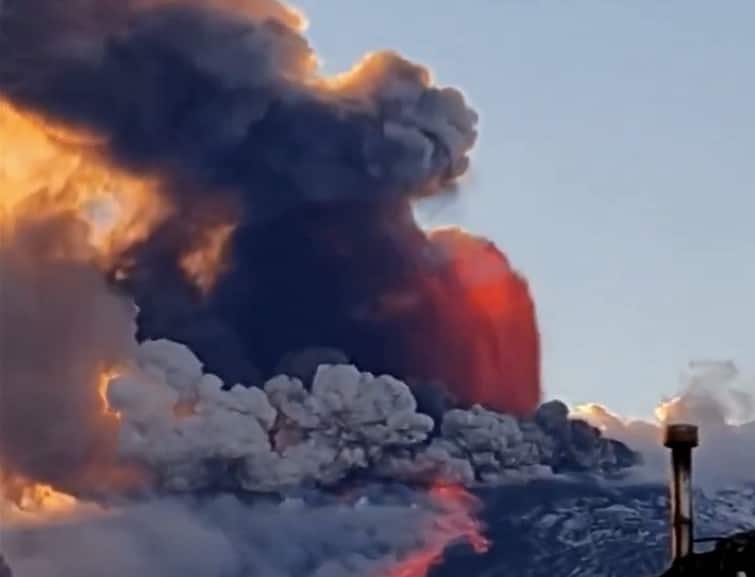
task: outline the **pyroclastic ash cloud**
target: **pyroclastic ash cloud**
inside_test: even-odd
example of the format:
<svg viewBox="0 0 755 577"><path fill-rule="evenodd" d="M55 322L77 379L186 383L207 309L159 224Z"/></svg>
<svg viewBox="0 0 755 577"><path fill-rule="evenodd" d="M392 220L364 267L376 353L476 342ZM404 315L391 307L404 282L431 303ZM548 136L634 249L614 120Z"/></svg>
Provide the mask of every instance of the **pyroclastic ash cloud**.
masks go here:
<svg viewBox="0 0 755 577"><path fill-rule="evenodd" d="M109 268L112 281L130 293L139 305L139 338L169 338L189 345L223 381L256 384L273 373L282 358L301 349L339 349L364 370L392 373L413 383L439 383L461 401L524 414L533 411L540 397L538 335L534 307L525 282L496 248L463 232L428 234L413 220L412 201L453 188L467 169L476 137L477 116L457 89L436 86L428 70L389 51L368 55L349 72L331 79L321 75L315 54L303 34L304 18L276 1L95 0L5 0L0 17L0 94L18 109L95 136L88 144L130 173L155 175L161 182L155 190L170 209L148 235L126 245Z"/></svg>

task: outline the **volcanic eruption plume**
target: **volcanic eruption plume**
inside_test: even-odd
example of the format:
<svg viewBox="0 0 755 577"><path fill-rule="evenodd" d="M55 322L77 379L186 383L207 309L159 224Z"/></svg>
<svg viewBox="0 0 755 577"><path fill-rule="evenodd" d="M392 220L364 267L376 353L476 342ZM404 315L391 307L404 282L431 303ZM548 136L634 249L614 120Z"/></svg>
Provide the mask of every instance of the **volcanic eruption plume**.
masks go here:
<svg viewBox="0 0 755 577"><path fill-rule="evenodd" d="M462 539L481 551L485 544L473 515L476 505L461 487L520 463L501 456L524 438L514 418L482 409L459 410L442 423L420 412L409 387L448 393L457 407L486 406L523 415L532 414L540 398L538 332L526 283L493 244L458 230L424 232L413 219L413 202L451 189L468 168L468 154L475 142L477 117L458 90L435 87L428 71L390 51L368 55L348 73L326 79L304 35L302 15L274 0L5 0L0 3L0 244L1 300L0 477L4 502L3 552L21 575L100 575L105 564L112 575L340 575L424 575L448 544ZM346 482L361 475L368 494L348 499L338 494ZM284 531L291 541L287 552L268 547L268 531ZM174 527L153 537L166 554L155 560L144 527ZM97 542L107 557L78 553L82 534ZM474 456L483 450L501 461L483 473ZM266 504L222 496L224 491L273 497ZM387 480L435 487L429 491L382 485ZM196 557L176 553L185 542L195 544ZM522 450L529 467L541 457Z"/></svg>
<svg viewBox="0 0 755 577"><path fill-rule="evenodd" d="M411 383L439 385L466 406L481 401L491 408L527 415L540 399L538 333L527 284L493 245L459 230L426 233L413 220L412 201L444 192L468 169L468 154L475 142L477 117L456 89L435 87L427 70L391 52L369 54L349 72L330 79L319 74L317 58L302 33L305 24L302 16L273 0L77 0L64 5L53 0L5 0L0 15L0 93L15 110L88 137L64 142L140 178L156 179L151 191L163 208L145 230L116 245L104 265L112 283L129 293L139 307L139 338L169 338L189 345L210 369L228 383L260 384L275 373L284 357L302 350L338 350L365 371L398 375Z"/></svg>
<svg viewBox="0 0 755 577"><path fill-rule="evenodd" d="M7 573L4 556L19 577L91 576L422 577L459 542L481 553L488 547L470 489L569 473L614 477L637 464L636 453L583 420L571 419L563 402L540 402L538 328L527 284L496 245L458 229L422 230L413 216L415 202L453 190L468 168L478 118L458 90L436 86L427 70L391 52L372 53L343 75L325 78L304 35L304 16L272 0L0 0L0 513L0 574Z"/></svg>

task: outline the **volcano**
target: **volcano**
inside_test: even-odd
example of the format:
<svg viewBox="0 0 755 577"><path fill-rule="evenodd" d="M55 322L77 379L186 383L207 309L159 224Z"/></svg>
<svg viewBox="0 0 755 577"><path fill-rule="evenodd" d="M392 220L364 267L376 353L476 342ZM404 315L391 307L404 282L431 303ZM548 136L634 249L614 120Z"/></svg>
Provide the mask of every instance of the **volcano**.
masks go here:
<svg viewBox="0 0 755 577"><path fill-rule="evenodd" d="M541 575L574 562L597 574L623 574L590 547L596 535L604 537L608 556L632 539L601 534L601 522L626 525L643 547L656 534L643 528L658 516L657 493L611 493L606 487L632 483L653 451L634 450L638 428L595 405L583 416L560 401L542 402L538 316L526 277L495 243L460 228L423 229L413 215L418 201L461 191L477 138L478 117L461 90L438 85L426 68L388 50L367 55L344 74L327 77L306 37L304 15L276 0L0 0L0 362L0 552L17 577L186 577L423 577L428 574ZM727 441L737 436L723 419L717 424ZM568 496L575 487L588 492L584 499ZM689 409L673 402L668 416Z"/></svg>

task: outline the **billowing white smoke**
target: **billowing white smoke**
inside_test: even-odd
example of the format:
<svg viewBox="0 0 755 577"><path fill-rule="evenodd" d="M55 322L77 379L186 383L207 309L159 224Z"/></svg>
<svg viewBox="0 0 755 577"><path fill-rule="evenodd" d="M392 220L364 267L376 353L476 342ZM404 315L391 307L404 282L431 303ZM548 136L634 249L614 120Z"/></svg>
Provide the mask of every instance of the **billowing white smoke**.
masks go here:
<svg viewBox="0 0 755 577"><path fill-rule="evenodd" d="M365 467L383 451L393 447L411 446L426 439L433 426L432 418L416 413L416 403L407 386L394 378L363 375L351 366L322 367L315 378L311 394L297 379L281 376L267 382L265 390L236 386L225 392L217 376L202 374L202 365L186 347L167 341L149 341L141 345L136 366L110 384L108 398L111 408L121 414L121 456L146 464L159 475L162 486L173 490L193 490L218 484L217 473L228 474L235 463L238 487L254 491L271 491L299 487L309 481L330 485L340 481L352 470Z"/></svg>
<svg viewBox="0 0 755 577"><path fill-rule="evenodd" d="M447 411L438 427L431 417L417 412L417 404L408 386L395 378L362 373L352 365L319 366L309 390L299 379L280 375L267 382L263 389L236 386L226 391L218 377L203 373L202 365L186 346L167 341L148 341L140 345L135 362L108 385L109 407L120 415L120 457L146 466L156 475L159 487L172 492L224 487L255 492L281 492L303 486L331 487L364 472L372 479L381 478L411 482L498 483L552 473L558 467L573 463L580 469L602 473L632 464L631 452L617 443L601 438L593 428L580 421L568 422L566 407L559 403L545 405L531 422L477 408Z"/></svg>
<svg viewBox="0 0 755 577"><path fill-rule="evenodd" d="M650 480L662 480L668 475L669 452L661 446L662 426L667 423L692 423L700 426L700 446L694 452L694 480L702 487L717 487L755 482L755 398L750 390L753 384L744 382L736 366L730 362L720 363L691 363L690 372L684 376L684 386L681 394L664 402L656 411L657 422L623 419L600 405L590 405L578 408L575 414L600 428L606 435L621 440L642 453L645 466L635 471L638 477Z"/></svg>

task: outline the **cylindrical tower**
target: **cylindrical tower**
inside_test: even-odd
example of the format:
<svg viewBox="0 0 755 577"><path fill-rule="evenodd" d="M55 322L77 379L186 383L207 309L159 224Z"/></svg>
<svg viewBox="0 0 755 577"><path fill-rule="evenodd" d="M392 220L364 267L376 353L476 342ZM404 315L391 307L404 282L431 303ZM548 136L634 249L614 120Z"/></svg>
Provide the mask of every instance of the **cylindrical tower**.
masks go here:
<svg viewBox="0 0 755 577"><path fill-rule="evenodd" d="M683 424L676 424L665 427L664 445L671 449L672 477L670 487L670 507L672 530L672 547L671 552L672 562L690 555L693 551L693 514L691 478L692 472L692 449L698 445L698 429L695 425Z"/></svg>

